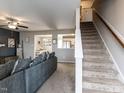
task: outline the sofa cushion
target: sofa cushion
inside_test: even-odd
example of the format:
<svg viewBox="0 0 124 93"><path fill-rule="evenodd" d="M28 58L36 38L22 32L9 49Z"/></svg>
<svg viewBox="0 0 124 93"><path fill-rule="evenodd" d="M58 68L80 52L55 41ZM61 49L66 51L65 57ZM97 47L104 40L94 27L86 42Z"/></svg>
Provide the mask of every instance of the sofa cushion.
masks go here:
<svg viewBox="0 0 124 93"><path fill-rule="evenodd" d="M47 58L47 54L48 53L44 52L43 53L39 55L39 56L34 59L30 65L30 67L34 66L40 63L45 61Z"/></svg>
<svg viewBox="0 0 124 93"><path fill-rule="evenodd" d="M30 64L30 67L34 66L42 62L42 59L40 57L36 57Z"/></svg>
<svg viewBox="0 0 124 93"><path fill-rule="evenodd" d="M11 73L12 75L14 73L19 61L19 59L17 59L14 65L13 69Z"/></svg>
<svg viewBox="0 0 124 93"><path fill-rule="evenodd" d="M53 52L49 54L49 58L51 58L55 57L55 52Z"/></svg>
<svg viewBox="0 0 124 93"><path fill-rule="evenodd" d="M15 63L14 61L10 61L4 64L0 65L0 80L5 78L9 76L10 75Z"/></svg>
<svg viewBox="0 0 124 93"><path fill-rule="evenodd" d="M46 59L49 59L50 54L47 50L46 55Z"/></svg>
<svg viewBox="0 0 124 93"><path fill-rule="evenodd" d="M55 57L55 52L52 52L51 55L53 57Z"/></svg>
<svg viewBox="0 0 124 93"><path fill-rule="evenodd" d="M12 74L16 73L17 72L21 71L29 67L30 63L32 62L30 58L26 58L28 59L19 59L17 60L13 69Z"/></svg>
<svg viewBox="0 0 124 93"><path fill-rule="evenodd" d="M37 57L32 61L37 62L41 62L43 60L42 57L39 56Z"/></svg>
<svg viewBox="0 0 124 93"><path fill-rule="evenodd" d="M38 56L43 59L41 60L44 61L47 59L47 53L45 52L42 53Z"/></svg>
<svg viewBox="0 0 124 93"><path fill-rule="evenodd" d="M8 68L6 70L9 75L10 75L14 67L15 63L15 61L10 61L5 64L9 64L6 66Z"/></svg>

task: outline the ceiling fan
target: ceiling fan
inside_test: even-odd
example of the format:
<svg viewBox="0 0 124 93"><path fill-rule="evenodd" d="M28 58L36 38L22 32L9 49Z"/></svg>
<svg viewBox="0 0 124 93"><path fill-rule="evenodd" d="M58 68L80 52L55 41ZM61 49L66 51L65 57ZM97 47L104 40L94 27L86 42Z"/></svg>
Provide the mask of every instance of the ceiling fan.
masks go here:
<svg viewBox="0 0 124 93"><path fill-rule="evenodd" d="M1 21L6 25L0 25L0 27L9 27L7 28L18 30L19 28L28 29L30 27L23 25L21 25L21 21L15 18L11 17L2 17L4 18L0 18L0 22Z"/></svg>

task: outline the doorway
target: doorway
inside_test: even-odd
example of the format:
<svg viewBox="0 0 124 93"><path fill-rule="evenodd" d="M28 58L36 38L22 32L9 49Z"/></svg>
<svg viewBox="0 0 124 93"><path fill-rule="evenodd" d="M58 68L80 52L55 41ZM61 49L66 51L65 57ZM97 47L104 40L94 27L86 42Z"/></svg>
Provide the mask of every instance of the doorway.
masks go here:
<svg viewBox="0 0 124 93"><path fill-rule="evenodd" d="M34 47L34 57L35 57L42 53L43 52L47 51L52 52L52 35L35 35L34 39L35 37L35 41L34 44L35 42Z"/></svg>
<svg viewBox="0 0 124 93"><path fill-rule="evenodd" d="M82 17L82 20L80 21L85 22L91 22L92 20L92 9L90 8L82 8L82 15L81 13Z"/></svg>
<svg viewBox="0 0 124 93"><path fill-rule="evenodd" d="M80 11L81 17L81 22L91 22L93 20L92 15L92 7L94 0L83 0L85 1L81 1Z"/></svg>

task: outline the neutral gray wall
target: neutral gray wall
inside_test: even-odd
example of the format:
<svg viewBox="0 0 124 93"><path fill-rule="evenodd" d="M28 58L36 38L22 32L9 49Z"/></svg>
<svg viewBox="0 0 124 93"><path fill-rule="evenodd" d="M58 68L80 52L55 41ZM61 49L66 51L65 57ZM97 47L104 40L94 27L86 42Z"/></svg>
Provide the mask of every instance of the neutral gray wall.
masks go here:
<svg viewBox="0 0 124 93"><path fill-rule="evenodd" d="M60 34L73 34L74 32L74 30L62 30L58 31L41 31L31 32L33 31L29 32L20 32L20 43L23 39L24 45L24 57L27 58L31 56L33 59L34 55L34 36L37 35L43 35L52 34L52 38L55 39L57 39L57 35ZM57 48L57 44L55 44L52 46L52 50L56 52L56 56L58 57L58 62L74 62L74 49L59 49ZM26 41L26 37L27 38L29 39L27 43Z"/></svg>
<svg viewBox="0 0 124 93"><path fill-rule="evenodd" d="M94 7L107 21L111 24L114 28L115 29L119 32L124 36L124 0L95 0Z"/></svg>
<svg viewBox="0 0 124 93"><path fill-rule="evenodd" d="M96 10L103 18L112 28L113 30L118 32L124 37L124 11L123 13L124 7L124 0L96 0L95 5L94 3L94 7ZM98 17L94 15L94 22L98 30L106 44L110 52L111 53L114 60L115 64L117 68L120 73L121 77L124 78L124 49L115 38L107 28L99 19Z"/></svg>

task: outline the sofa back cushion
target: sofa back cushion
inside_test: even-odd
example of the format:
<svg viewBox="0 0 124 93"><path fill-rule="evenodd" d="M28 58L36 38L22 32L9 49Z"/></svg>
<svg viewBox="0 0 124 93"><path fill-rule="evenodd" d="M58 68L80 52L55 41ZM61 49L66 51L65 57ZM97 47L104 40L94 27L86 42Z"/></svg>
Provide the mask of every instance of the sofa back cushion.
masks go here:
<svg viewBox="0 0 124 93"><path fill-rule="evenodd" d="M9 61L11 62L8 62L4 64L0 65L0 80L1 80L9 76L10 75L15 63L14 61Z"/></svg>
<svg viewBox="0 0 124 93"><path fill-rule="evenodd" d="M48 53L44 52L42 53L37 57L39 57L43 60L41 61L45 61L47 58L47 54Z"/></svg>
<svg viewBox="0 0 124 93"><path fill-rule="evenodd" d="M53 52L49 54L49 58L51 58L55 57L55 52Z"/></svg>
<svg viewBox="0 0 124 93"><path fill-rule="evenodd" d="M30 67L34 66L40 63L45 61L46 59L47 61L47 54L48 53L44 52L43 53L39 55L39 56L34 59L30 65Z"/></svg>
<svg viewBox="0 0 124 93"><path fill-rule="evenodd" d="M42 59L40 57L36 57L30 64L30 67L34 66L42 62L41 61Z"/></svg>
<svg viewBox="0 0 124 93"><path fill-rule="evenodd" d="M29 58L25 59L18 59L15 64L13 70L11 74L13 74L23 70L29 67L30 63L31 63L31 59Z"/></svg>

